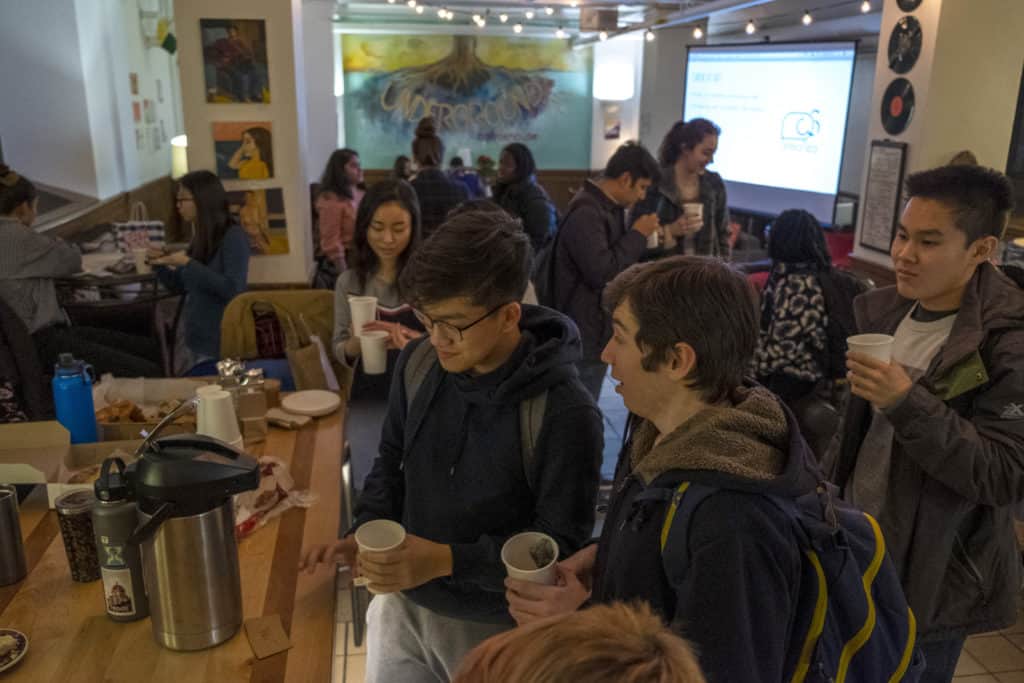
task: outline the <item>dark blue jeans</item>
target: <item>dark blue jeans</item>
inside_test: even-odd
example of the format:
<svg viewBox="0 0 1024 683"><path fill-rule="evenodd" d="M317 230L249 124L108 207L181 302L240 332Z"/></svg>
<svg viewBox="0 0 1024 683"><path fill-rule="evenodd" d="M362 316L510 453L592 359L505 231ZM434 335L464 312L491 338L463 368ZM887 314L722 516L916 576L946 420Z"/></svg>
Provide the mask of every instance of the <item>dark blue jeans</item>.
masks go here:
<svg viewBox="0 0 1024 683"><path fill-rule="evenodd" d="M965 642L965 637L961 636L945 640L935 641L920 644L918 648L925 658L925 671L919 683L951 683L957 663Z"/></svg>

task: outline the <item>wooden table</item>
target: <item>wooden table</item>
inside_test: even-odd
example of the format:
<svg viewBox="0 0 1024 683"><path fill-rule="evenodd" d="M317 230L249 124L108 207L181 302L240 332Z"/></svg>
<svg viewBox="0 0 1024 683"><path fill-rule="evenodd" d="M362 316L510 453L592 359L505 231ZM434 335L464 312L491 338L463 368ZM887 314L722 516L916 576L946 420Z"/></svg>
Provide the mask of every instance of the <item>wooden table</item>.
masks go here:
<svg viewBox="0 0 1024 683"><path fill-rule="evenodd" d="M292 650L258 661L254 656L243 629L221 646L198 652L175 652L159 646L153 638L149 618L127 624L111 622L104 610L101 580L85 584L72 582L55 512L47 509L46 492L38 488L21 506L21 523L29 570L27 578L14 586L0 587L0 626L24 631L29 640L29 652L19 666L0 677L2 683L25 682L137 683L262 682L326 683L331 680L334 641L336 573L323 568L311 576L297 571L300 548L310 544L331 542L337 538L341 500L342 437L343 410L315 421L296 433L272 428L265 443L246 449L253 455L273 455L288 463L298 489L312 489L320 498L309 510L293 508L239 543L244 619L279 614L293 644Z"/></svg>

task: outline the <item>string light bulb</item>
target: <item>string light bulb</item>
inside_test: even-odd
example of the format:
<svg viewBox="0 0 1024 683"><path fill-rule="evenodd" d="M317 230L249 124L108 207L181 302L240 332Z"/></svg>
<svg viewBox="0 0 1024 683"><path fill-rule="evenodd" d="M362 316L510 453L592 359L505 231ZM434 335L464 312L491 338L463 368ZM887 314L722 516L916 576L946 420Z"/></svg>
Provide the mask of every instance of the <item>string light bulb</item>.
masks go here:
<svg viewBox="0 0 1024 683"><path fill-rule="evenodd" d="M517 34L521 33L523 29L522 24L518 23L516 23L513 27L513 31Z"/></svg>
<svg viewBox="0 0 1024 683"><path fill-rule="evenodd" d="M602 30L599 34L599 40L603 42L607 40L608 36L607 32L603 31Z"/></svg>
<svg viewBox="0 0 1024 683"><path fill-rule="evenodd" d="M533 10L527 10L525 13L525 17L527 20L531 20L534 18L535 14Z"/></svg>
<svg viewBox="0 0 1024 683"><path fill-rule="evenodd" d="M577 8L579 3L578 2L577 0L571 0L570 3L570 7L575 8Z"/></svg>
<svg viewBox="0 0 1024 683"><path fill-rule="evenodd" d="M644 37L647 42L651 42L655 40L655 35L653 31L649 29L645 32Z"/></svg>
<svg viewBox="0 0 1024 683"><path fill-rule="evenodd" d="M869 0L864 0L860 8L862 13L869 13L872 8L871 4Z"/></svg>
<svg viewBox="0 0 1024 683"><path fill-rule="evenodd" d="M546 6L544 9L545 15L546 13L549 17L550 16L554 14L554 10L551 6Z"/></svg>
<svg viewBox="0 0 1024 683"><path fill-rule="evenodd" d="M702 29L700 26L696 26L693 31L693 37L696 39L702 39L704 34Z"/></svg>
<svg viewBox="0 0 1024 683"><path fill-rule="evenodd" d="M564 30L561 26L556 30L555 34L556 38L561 39L563 39L567 36Z"/></svg>
<svg viewBox="0 0 1024 683"><path fill-rule="evenodd" d="M480 22L482 18L480 14L473 14L472 16L472 20L475 24Z"/></svg>
<svg viewBox="0 0 1024 683"><path fill-rule="evenodd" d="M447 12L446 8L441 7L443 8L439 8L437 12L437 16L442 19L446 19Z"/></svg>
<svg viewBox="0 0 1024 683"><path fill-rule="evenodd" d="M809 11L805 10L805 12L802 18L802 22L804 26L809 26L813 22L813 18Z"/></svg>
<svg viewBox="0 0 1024 683"><path fill-rule="evenodd" d="M507 14L503 13L499 15L499 19L501 23L507 23L508 19L509 18Z"/></svg>
<svg viewBox="0 0 1024 683"><path fill-rule="evenodd" d="M410 8L414 9L417 5L417 1L415 0L408 0L407 4Z"/></svg>
<svg viewBox="0 0 1024 683"><path fill-rule="evenodd" d="M755 33L757 29L752 19L748 21L746 26L745 31L749 36Z"/></svg>
<svg viewBox="0 0 1024 683"><path fill-rule="evenodd" d="M388 3L391 4L395 4L396 0L388 0Z"/></svg>
<svg viewBox="0 0 1024 683"><path fill-rule="evenodd" d="M425 12L425 7L422 5L417 5L415 9L416 13L421 15Z"/></svg>

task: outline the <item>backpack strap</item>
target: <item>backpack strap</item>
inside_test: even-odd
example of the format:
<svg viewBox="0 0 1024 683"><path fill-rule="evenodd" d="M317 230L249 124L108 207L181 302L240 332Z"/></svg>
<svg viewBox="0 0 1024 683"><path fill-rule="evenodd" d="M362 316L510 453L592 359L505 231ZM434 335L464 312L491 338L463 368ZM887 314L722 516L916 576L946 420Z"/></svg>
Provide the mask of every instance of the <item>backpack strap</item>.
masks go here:
<svg viewBox="0 0 1024 683"><path fill-rule="evenodd" d="M535 491L535 449L543 424L547 401L548 391L544 391L519 403L521 456L526 479L531 491ZM438 365L436 352L429 340L424 340L412 351L404 369L403 378L406 394L407 421L416 397L431 370ZM414 425L407 422L406 431L406 447L408 447L412 435L418 430L419 421Z"/></svg>

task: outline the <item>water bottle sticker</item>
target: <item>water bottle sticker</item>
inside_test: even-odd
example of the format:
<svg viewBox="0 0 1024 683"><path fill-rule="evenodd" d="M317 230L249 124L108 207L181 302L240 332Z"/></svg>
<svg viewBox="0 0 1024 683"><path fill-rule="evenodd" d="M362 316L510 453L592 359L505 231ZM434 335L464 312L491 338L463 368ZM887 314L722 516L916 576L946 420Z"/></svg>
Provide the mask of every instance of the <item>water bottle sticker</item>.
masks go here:
<svg viewBox="0 0 1024 683"><path fill-rule="evenodd" d="M135 616L136 610L130 569L114 569L102 568L102 575L107 612L113 616Z"/></svg>
<svg viewBox="0 0 1024 683"><path fill-rule="evenodd" d="M124 545L107 545L107 537L102 537L101 540L103 550L105 555L105 559L102 564L117 567L124 567L126 564L124 557Z"/></svg>

